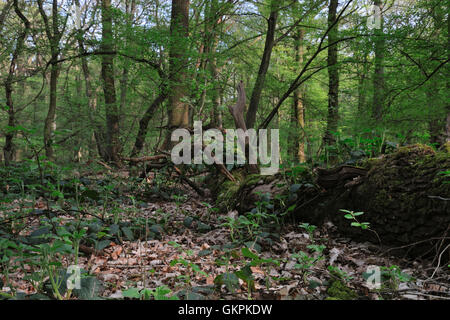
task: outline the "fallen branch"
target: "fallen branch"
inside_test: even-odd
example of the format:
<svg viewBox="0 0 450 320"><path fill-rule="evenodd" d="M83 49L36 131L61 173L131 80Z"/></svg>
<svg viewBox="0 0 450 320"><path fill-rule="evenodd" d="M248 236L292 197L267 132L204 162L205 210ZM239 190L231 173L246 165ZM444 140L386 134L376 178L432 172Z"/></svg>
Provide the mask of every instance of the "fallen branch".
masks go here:
<svg viewBox="0 0 450 320"><path fill-rule="evenodd" d="M107 164L102 161L98 160L96 160L96 162L104 167L109 170L113 170L114 169Z"/></svg>
<svg viewBox="0 0 450 320"><path fill-rule="evenodd" d="M183 181L185 182L199 194L199 195L204 196L205 196L205 192L198 186L192 181L185 176L179 168L174 165L173 167L182 180Z"/></svg>
<svg viewBox="0 0 450 320"><path fill-rule="evenodd" d="M135 163L151 161L159 160L163 159L167 159L167 155L165 155L161 154L161 155L148 156L137 158L120 157L123 160Z"/></svg>

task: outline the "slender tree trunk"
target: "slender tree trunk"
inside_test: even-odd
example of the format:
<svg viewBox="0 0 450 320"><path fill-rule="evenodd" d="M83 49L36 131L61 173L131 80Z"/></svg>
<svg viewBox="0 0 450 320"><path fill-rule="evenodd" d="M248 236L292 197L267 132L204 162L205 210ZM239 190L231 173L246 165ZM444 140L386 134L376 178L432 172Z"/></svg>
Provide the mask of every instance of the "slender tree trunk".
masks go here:
<svg viewBox="0 0 450 320"><path fill-rule="evenodd" d="M373 103L373 108L372 112L375 122L379 122L382 118L383 114L385 91L384 66L385 44L385 37L383 33L383 18L381 15L381 25L380 29L374 29L375 37L375 70L373 84L374 88ZM381 13L382 5L382 0L374 0L374 5L379 6Z"/></svg>
<svg viewBox="0 0 450 320"><path fill-rule="evenodd" d="M297 88L294 92L294 108L295 116L297 123L298 136L296 138L296 142L297 160L301 163L306 162L305 147L305 109L303 99L302 88ZM301 69L303 64L304 46L304 29L300 28L294 39L295 43L296 59L297 66Z"/></svg>
<svg viewBox="0 0 450 320"><path fill-rule="evenodd" d="M166 139L165 148L169 148L170 142L171 131L178 128L184 128L189 127L190 122L189 115L189 105L182 100L187 96L186 79L186 73L184 70L187 64L186 47L186 38L188 37L189 21L189 0L172 0L171 21L170 29L171 35L169 58L169 121L168 125L170 131Z"/></svg>
<svg viewBox="0 0 450 320"><path fill-rule="evenodd" d="M92 144L95 144L97 151L99 155L102 159L106 159L107 157L106 149L104 145L105 143L104 131L102 125L96 120L97 106L97 97L96 93L93 89L92 84L92 79L89 68L87 59L84 55L80 58L84 79L86 96L88 100L88 117L91 125L93 129L93 139ZM86 52L83 39L84 35L83 31L80 29L77 36L79 54L81 55ZM75 4L80 8L79 0L75 0ZM94 149L92 146L90 149Z"/></svg>
<svg viewBox="0 0 450 320"><path fill-rule="evenodd" d="M363 60L363 69L361 73L360 75L359 73L358 86L358 114L361 114L360 115L364 113L366 109L366 79L368 70L367 69L367 64L368 64L367 60L367 56L365 53Z"/></svg>
<svg viewBox="0 0 450 320"><path fill-rule="evenodd" d="M220 127L222 126L219 108L221 103L220 96L220 91L218 79L217 80L218 74L216 60L215 56L211 61L210 66L211 71L212 79L214 86L211 91L212 107L211 114L212 118L211 121L212 127Z"/></svg>
<svg viewBox="0 0 450 320"><path fill-rule="evenodd" d="M209 67L211 76L211 80L213 84L211 91L212 108L211 111L211 123L212 127L221 127L221 121L219 113L220 99L220 90L218 78L217 61L217 57L216 53L218 42L218 29L222 21L222 17L218 16L219 4L218 0L213 0L210 5L209 20L207 22L209 26L210 40L210 50Z"/></svg>
<svg viewBox="0 0 450 320"><path fill-rule="evenodd" d="M0 33L2 32L4 25L5 20L8 15L10 9L13 2L12 0L8 0L4 5L0 13Z"/></svg>
<svg viewBox="0 0 450 320"><path fill-rule="evenodd" d="M444 139L447 144L450 144L450 93L450 80L449 68L448 63L446 67L447 81L446 85L447 89L446 95L447 97L447 109L446 126L445 135ZM450 18L448 15L447 17L447 54L449 61L450 59Z"/></svg>
<svg viewBox="0 0 450 320"><path fill-rule="evenodd" d="M7 78L4 83L6 102L8 109L8 127L11 128L16 125L15 113L12 95L13 89L12 87L14 74L16 69L16 62L24 47L24 42L30 28L30 22L21 12L18 5L18 0L13 0L14 9L16 14L22 21L24 25L24 30L20 34L17 40L10 64ZM3 149L5 165L7 166L14 160L15 150L13 142L14 136L14 131L7 130L5 136L5 144ZM0 16L0 26L3 26L3 15L6 10L4 10ZM9 8L12 2L6 4L4 8Z"/></svg>
<svg viewBox="0 0 450 320"><path fill-rule="evenodd" d="M427 108L429 115L429 119L428 123L430 136L430 143L438 147L442 144L442 136L444 128L443 122L441 117L436 117L437 105L436 97L438 96L437 88L437 84L431 79L426 90L427 103L428 107Z"/></svg>
<svg viewBox="0 0 450 320"><path fill-rule="evenodd" d="M324 145L334 145L336 142L335 136L332 134L337 132L338 126L339 112L338 96L339 98L339 72L337 64L338 60L338 45L334 44L328 48L328 67L329 83L328 106L328 111L327 126L324 138ZM338 0L330 0L328 19L329 28L336 20L337 10L338 4ZM328 38L328 44L335 43L338 39L338 26L337 24L329 31ZM333 162L333 156L329 159Z"/></svg>
<svg viewBox="0 0 450 320"><path fill-rule="evenodd" d="M102 55L102 61L101 74L102 78L106 112L106 142L107 158L103 160L119 163L120 161L119 156L120 150L121 152L119 137L119 113L116 98L114 75L114 59L113 55ZM104 51L113 51L114 47L113 40L112 23L111 0L102 0L102 38L101 49Z"/></svg>
<svg viewBox="0 0 450 320"><path fill-rule="evenodd" d="M13 102L12 97L12 88L11 83L7 80L5 83L6 104L8 108L8 127L13 128L16 122L15 119L15 114ZM8 166L14 159L14 147L13 140L14 136L13 132L7 131L5 135L5 144L3 150L5 165Z"/></svg>
<svg viewBox="0 0 450 320"><path fill-rule="evenodd" d="M46 34L50 45L51 58L50 63L50 90L49 107L44 126L44 145L47 158L53 161L54 157L54 153L52 143L54 131L56 130L56 119L57 97L57 83L59 75L59 66L57 62L60 52L60 41L67 23L68 15L65 16L60 27L60 22L58 10L58 0L52 0L52 11L51 22L44 9L43 0L37 0L40 14L43 20Z"/></svg>
<svg viewBox="0 0 450 320"><path fill-rule="evenodd" d="M126 104L126 100L128 89L128 78L129 68L130 64L129 59L125 59L120 82L120 113L122 114ZM127 28L131 28L134 20L135 11L136 7L135 0L131 0L129 5L129 1L125 1L126 11L126 15ZM126 37L124 40L127 47L131 45ZM128 29L127 32L128 35Z"/></svg>
<svg viewBox="0 0 450 320"><path fill-rule="evenodd" d="M269 67L272 51L275 41L275 32L278 15L278 8L274 0L271 4L271 12L268 21L268 26L264 50L259 69L257 77L253 90L249 105L249 108L246 115L246 128L253 128L255 124L258 107L266 76Z"/></svg>
<svg viewBox="0 0 450 320"><path fill-rule="evenodd" d="M138 132L133 149L130 155L131 158L136 157L142 151L147 133L148 125L150 121L159 107L164 101L167 97L167 92L164 88L160 94L152 103L148 108L139 123L139 128Z"/></svg>
<svg viewBox="0 0 450 320"><path fill-rule="evenodd" d="M55 159L54 158L53 141L53 134L56 129L56 117L57 95L57 83L59 75L59 67L56 62L51 63L50 82L50 97L48 113L47 114L44 125L44 146L45 144L46 157L51 160ZM58 53L52 56L52 61L57 61L58 57Z"/></svg>

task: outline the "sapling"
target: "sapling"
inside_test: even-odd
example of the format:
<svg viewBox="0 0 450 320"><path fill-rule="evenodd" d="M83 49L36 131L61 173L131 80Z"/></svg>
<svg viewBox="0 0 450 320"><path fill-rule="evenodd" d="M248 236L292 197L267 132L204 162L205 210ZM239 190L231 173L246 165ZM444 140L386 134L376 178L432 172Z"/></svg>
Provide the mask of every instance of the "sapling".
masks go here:
<svg viewBox="0 0 450 320"><path fill-rule="evenodd" d="M361 222L356 218L364 214L364 212L356 212L348 210L342 209L339 210L344 213L345 213L344 217L349 220L351 220L354 222L351 222L351 226L355 227L360 228L363 230L368 230L374 233L376 236L380 244L381 244L381 240L378 235L378 233L374 230L370 228L370 223L368 222Z"/></svg>

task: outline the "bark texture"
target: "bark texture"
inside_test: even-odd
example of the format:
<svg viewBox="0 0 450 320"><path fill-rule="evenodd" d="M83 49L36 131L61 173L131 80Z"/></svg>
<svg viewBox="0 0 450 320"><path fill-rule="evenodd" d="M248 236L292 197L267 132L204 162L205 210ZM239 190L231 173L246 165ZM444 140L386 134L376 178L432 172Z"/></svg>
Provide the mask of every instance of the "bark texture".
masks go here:
<svg viewBox="0 0 450 320"><path fill-rule="evenodd" d="M119 154L121 150L119 138L119 112L116 99L116 94L114 76L114 55L102 55L102 59L101 74L103 82L103 88L106 112L106 157L105 161L120 163ZM102 0L102 38L101 49L105 52L110 52L114 50L113 40L111 2L110 0Z"/></svg>
<svg viewBox="0 0 450 320"><path fill-rule="evenodd" d="M338 0L331 0L330 2L328 16L328 26L330 29L328 36L328 42L329 44L335 43L328 48L328 65L329 83L328 106L327 128L323 139L325 145L334 145L336 141L333 133L337 133L338 123L338 117L339 103L338 99L339 95L339 72L337 64L338 60L338 45L336 42L338 39L338 27L336 22L337 14Z"/></svg>
<svg viewBox="0 0 450 320"><path fill-rule="evenodd" d="M186 46L186 40L188 36L189 24L189 0L172 0L171 22L170 29L171 35L171 39L169 57L169 94L168 98L169 102L169 129L184 128L189 127L189 105L182 100L187 96L186 83L186 72L184 71L187 65ZM170 140L170 132L169 134L169 142Z"/></svg>
<svg viewBox="0 0 450 320"><path fill-rule="evenodd" d="M297 88L294 92L294 108L295 116L297 124L297 129L298 135L296 139L297 160L301 163L306 162L305 145L305 130L304 132L305 124L305 108L303 99L302 88ZM300 70L303 64L304 44L303 45L304 37L304 30L300 27L294 40L295 41L296 61Z"/></svg>

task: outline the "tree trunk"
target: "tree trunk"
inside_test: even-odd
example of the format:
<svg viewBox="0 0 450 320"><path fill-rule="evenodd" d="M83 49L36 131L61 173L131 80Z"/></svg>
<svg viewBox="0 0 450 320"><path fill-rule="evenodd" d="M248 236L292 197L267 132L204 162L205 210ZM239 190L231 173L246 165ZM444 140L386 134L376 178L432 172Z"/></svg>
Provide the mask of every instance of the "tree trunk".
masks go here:
<svg viewBox="0 0 450 320"><path fill-rule="evenodd" d="M29 31L30 27L30 23L28 19L23 15L19 8L18 4L18 0L13 0L14 9L16 14L22 21L24 25L24 30L20 34L17 40L10 64L9 71L6 81L4 83L6 102L8 109L8 126L11 130L16 124L15 115L16 115L13 102L12 95L13 90L12 86L14 74L16 69L16 62L19 56L23 50L25 39ZM7 130L5 136L5 144L3 149L4 155L5 165L7 166L14 160L15 150L13 142L14 135L14 131L10 130ZM5 8L10 8L8 2ZM0 20L0 25L4 24ZM3 20L3 19L0 15L0 19Z"/></svg>
<svg viewBox="0 0 450 320"><path fill-rule="evenodd" d="M220 87L218 79L217 60L216 53L218 42L218 28L222 21L222 17L218 16L219 4L218 0L213 0L210 5L209 18L209 28L210 38L210 51L209 66L211 78L213 85L211 92L212 107L211 112L211 127L217 127L221 128L221 120L219 108L221 103L220 98Z"/></svg>
<svg viewBox="0 0 450 320"><path fill-rule="evenodd" d="M83 55L80 59L84 78L85 86L86 97L88 98L88 117L91 125L93 129L92 141L95 145L99 156L103 159L107 159L106 149L104 145L105 141L103 132L104 130L101 124L97 120L96 116L97 110L97 97L96 93L93 89L92 84L92 80L89 69L87 58ZM80 29L78 32L78 38L77 36L79 54L82 55L86 52L83 39L84 35L83 30ZM76 7L80 7L79 0L75 0ZM94 149L92 146L90 149Z"/></svg>
<svg viewBox="0 0 450 320"><path fill-rule="evenodd" d="M49 107L44 126L44 144L46 153L46 157L50 160L54 160L53 139L53 134L56 129L56 117L57 95L57 82L59 75L59 67L56 62L51 63L50 81L50 96ZM58 57L58 53L52 57L52 61L57 61Z"/></svg>
<svg viewBox="0 0 450 320"><path fill-rule="evenodd" d="M362 115L366 113L366 79L368 71L368 66L367 55L368 54L364 53L363 63L363 67L361 72L358 76L358 106L357 110L359 115Z"/></svg>
<svg viewBox="0 0 450 320"><path fill-rule="evenodd" d="M372 112L375 123L379 122L382 118L383 114L384 102L385 89L384 68L385 41L385 37L383 33L383 17L384 16L380 15L381 21L380 29L374 29L375 38L375 65L373 85L374 87L373 103L373 107ZM382 0L374 0L374 5L380 7L380 13L382 9Z"/></svg>
<svg viewBox="0 0 450 320"><path fill-rule="evenodd" d="M306 162L305 147L305 110L302 92L302 88L297 88L294 92L294 108L295 116L297 123L297 129L298 135L296 139L297 160L301 163ZM304 44L304 29L300 28L294 39L295 43L296 59L297 65L300 69L303 64Z"/></svg>
<svg viewBox="0 0 450 320"><path fill-rule="evenodd" d="M106 112L106 144L107 158L103 160L118 163L120 162L119 155L121 150L119 138L119 113L117 104L114 77L114 59L113 55L102 55L102 61L101 72L102 78ZM114 47L114 42L112 30L112 23L111 0L102 0L102 40L101 47L102 51L113 51Z"/></svg>
<svg viewBox="0 0 450 320"><path fill-rule="evenodd" d="M275 34L276 26L278 15L278 8L274 0L271 4L271 10L270 15L268 21L268 26L264 50L259 69L257 77L253 90L248 110L246 116L246 124L247 128L253 128L255 124L257 112L260 100L261 94L263 89L266 76L269 66L273 47L275 42Z"/></svg>
<svg viewBox="0 0 450 320"><path fill-rule="evenodd" d="M335 136L332 134L337 132L339 115L338 111L339 109L338 99L339 95L339 72L337 64L338 60L338 45L335 44L328 47L328 64L329 84L327 128L324 137L324 145L334 145L336 142ZM335 23L337 14L338 0L331 0L330 2L328 16L328 24L329 28ZM338 39L338 26L337 24L332 28L330 30L328 36L328 44L335 43ZM333 154L329 159L332 163L335 158Z"/></svg>
<svg viewBox="0 0 450 320"><path fill-rule="evenodd" d="M447 81L446 85L447 89L446 95L447 97L447 109L446 126L445 135L444 139L447 144L450 144L450 92L450 78L448 70L448 64L447 66ZM447 19L447 56L450 61L450 17L448 14Z"/></svg>
<svg viewBox="0 0 450 320"><path fill-rule="evenodd" d="M186 52L187 48L186 40L188 36L189 22L189 0L172 0L171 21L170 30L171 36L169 58L169 121L168 125L170 130L166 139L165 148L168 149L172 144L170 141L171 131L178 128L184 128L189 127L190 122L189 115L189 107L187 103L182 100L186 97L186 72L184 71L187 65L187 59Z"/></svg>
<svg viewBox="0 0 450 320"><path fill-rule="evenodd" d="M437 117L438 113L437 112L437 101L436 96L437 98L438 93L436 89L438 85L431 79L427 88L425 94L427 98L427 103L428 107L427 107L429 119L428 123L429 127L430 139L430 143L437 147L441 145L443 141L442 140L444 128L444 124L441 117Z"/></svg>
<svg viewBox="0 0 450 320"><path fill-rule="evenodd" d="M145 139L147 132L149 122L159 107L164 101L167 97L166 89L163 90L159 95L152 103L148 108L145 113L141 119L139 123L139 128L138 132L133 149L130 155L130 158L133 158L139 155L144 145Z"/></svg>
<svg viewBox="0 0 450 320"><path fill-rule="evenodd" d="M128 76L130 64L130 60L126 58L124 62L124 66L122 72L122 76L120 80L120 114L122 114L126 105L127 96L128 88ZM136 5L135 0L131 0L131 3L129 4L128 0L125 3L126 25L127 28L131 28L134 20ZM131 45L126 36L124 40L126 48ZM128 29L127 32L128 35Z"/></svg>
<svg viewBox="0 0 450 320"><path fill-rule="evenodd" d="M51 23L44 9L43 0L37 0L40 14L43 20L46 34L49 42L51 55L50 66L50 92L49 107L44 126L44 145L47 158L53 161L54 157L54 153L52 143L54 131L56 130L56 118L57 96L57 83L59 75L59 70L58 59L60 52L60 42L67 22L68 16L66 15L60 29L59 15L58 10L58 0L52 0L52 12Z"/></svg>

